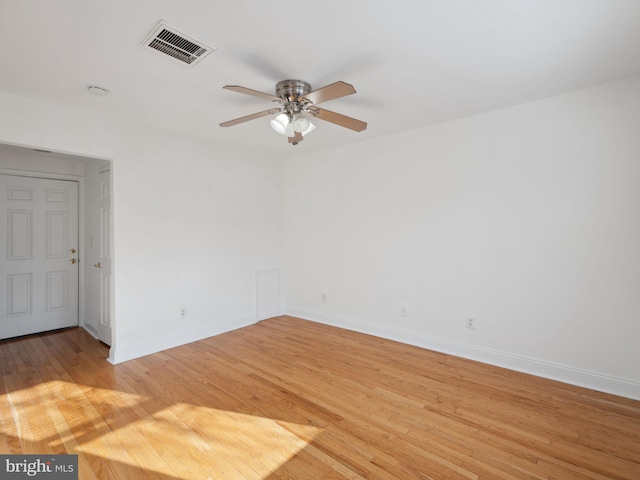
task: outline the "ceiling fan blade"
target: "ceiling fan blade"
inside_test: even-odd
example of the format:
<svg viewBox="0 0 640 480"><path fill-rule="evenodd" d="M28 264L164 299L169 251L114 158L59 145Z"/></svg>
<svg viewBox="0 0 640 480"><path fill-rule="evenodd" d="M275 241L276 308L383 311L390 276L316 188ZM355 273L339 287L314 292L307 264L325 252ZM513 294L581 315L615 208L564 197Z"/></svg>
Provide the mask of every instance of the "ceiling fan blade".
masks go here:
<svg viewBox="0 0 640 480"><path fill-rule="evenodd" d="M279 113L283 110L279 108L274 108L260 112L254 113L254 114L242 117L232 120L218 124L222 127L228 127L232 126L252 120L276 113Z"/></svg>
<svg viewBox="0 0 640 480"><path fill-rule="evenodd" d="M358 132L365 130L367 127L367 123L353 118L317 107L311 107L306 110L315 117Z"/></svg>
<svg viewBox="0 0 640 480"><path fill-rule="evenodd" d="M271 101L280 101L280 99L276 96L251 89L242 86L236 85L226 85L222 88L229 90L260 98L267 99Z"/></svg>
<svg viewBox="0 0 640 480"><path fill-rule="evenodd" d="M352 85L339 81L332 84L320 88L300 97L300 99L304 99L308 100L314 104L324 102L357 93L355 89Z"/></svg>

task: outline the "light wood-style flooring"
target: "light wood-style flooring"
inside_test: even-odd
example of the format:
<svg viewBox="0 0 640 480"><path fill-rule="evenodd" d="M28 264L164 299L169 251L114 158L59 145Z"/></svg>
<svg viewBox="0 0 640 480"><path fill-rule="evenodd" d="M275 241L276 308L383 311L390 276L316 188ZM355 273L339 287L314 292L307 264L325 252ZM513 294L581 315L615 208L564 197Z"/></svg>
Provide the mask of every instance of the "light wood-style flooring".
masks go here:
<svg viewBox="0 0 640 480"><path fill-rule="evenodd" d="M106 362L107 348L78 328L0 342L0 453L78 453L80 479L363 479L640 479L640 402L584 389L357 333L285 316L267 320L246 328L114 366Z"/></svg>

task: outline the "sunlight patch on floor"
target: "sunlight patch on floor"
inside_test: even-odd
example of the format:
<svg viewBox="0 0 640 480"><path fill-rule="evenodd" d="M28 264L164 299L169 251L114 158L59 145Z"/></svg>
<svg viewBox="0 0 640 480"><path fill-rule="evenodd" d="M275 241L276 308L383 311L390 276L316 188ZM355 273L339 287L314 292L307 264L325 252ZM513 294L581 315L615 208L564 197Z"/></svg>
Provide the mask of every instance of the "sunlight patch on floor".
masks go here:
<svg viewBox="0 0 640 480"><path fill-rule="evenodd" d="M109 452L108 459L187 479L194 478L234 478L259 479L266 478L307 446L308 442L287 430L285 422L257 416L182 403L177 403L154 414L82 444L78 448L79 452L99 456L105 456L105 452ZM295 430L304 434L310 440L322 432L319 428L295 424Z"/></svg>
<svg viewBox="0 0 640 480"><path fill-rule="evenodd" d="M80 472L89 467L87 462L104 461L114 468L125 472L145 470L187 480L195 478L264 479L294 457L322 432L321 428L248 414L179 402L160 410L154 399L130 393L55 380L20 389L10 385L11 381L5 377L8 403L0 396L4 406L0 411L0 432L14 444L12 448L5 442L7 451L19 448L21 453L78 453Z"/></svg>
<svg viewBox="0 0 640 480"><path fill-rule="evenodd" d="M107 427L101 417L112 415L145 401L143 396L56 380L42 383L22 389L14 389L9 377L5 377L5 384L9 392L0 396L0 401L5 394L11 411L6 415L11 417L22 443L38 444L40 442L46 442L48 446L58 446L70 437L81 437L91 431L95 431L101 425ZM93 396L104 398L100 412L95 410L94 403L88 400ZM47 413L43 415L43 406Z"/></svg>

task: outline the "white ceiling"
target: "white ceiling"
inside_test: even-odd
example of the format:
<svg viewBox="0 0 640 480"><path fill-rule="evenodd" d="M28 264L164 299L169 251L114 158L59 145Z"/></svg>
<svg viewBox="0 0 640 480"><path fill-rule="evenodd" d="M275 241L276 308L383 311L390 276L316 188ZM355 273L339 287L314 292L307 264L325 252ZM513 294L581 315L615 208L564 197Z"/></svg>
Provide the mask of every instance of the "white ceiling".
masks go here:
<svg viewBox="0 0 640 480"><path fill-rule="evenodd" d="M91 110L136 125L150 124L240 148L250 148L280 156L345 144L543 98L640 73L640 0L331 0L313 1L251 0L0 0L0 87L2 91ZM218 127L221 122L270 108L270 102L221 89L224 84L236 84L273 94L276 81L288 78L302 79L315 88L340 80L353 84L358 94L322 104L325 108L369 122L368 130L358 133L317 120L318 128L295 148L269 127L268 117L229 128ZM216 47L216 51L192 68L140 46L161 19L178 29ZM88 85L98 85L111 90L107 98L92 97L85 92Z"/></svg>

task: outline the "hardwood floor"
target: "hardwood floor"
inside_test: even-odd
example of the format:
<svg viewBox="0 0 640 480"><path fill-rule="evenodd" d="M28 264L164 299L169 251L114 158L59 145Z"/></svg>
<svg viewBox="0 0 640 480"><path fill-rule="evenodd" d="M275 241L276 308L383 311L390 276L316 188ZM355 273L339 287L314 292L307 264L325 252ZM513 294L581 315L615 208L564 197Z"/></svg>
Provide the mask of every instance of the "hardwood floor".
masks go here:
<svg viewBox="0 0 640 480"><path fill-rule="evenodd" d="M106 362L107 348L79 328L0 342L0 453L78 453L81 479L373 479L640 479L640 402L567 385L389 341L289 317L277 317L243 329L114 366Z"/></svg>

